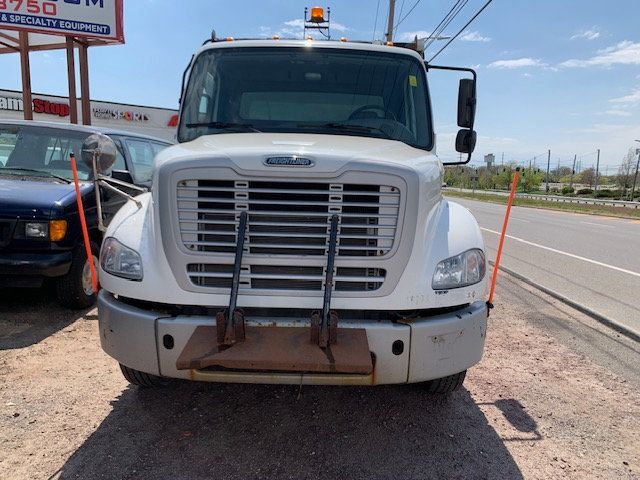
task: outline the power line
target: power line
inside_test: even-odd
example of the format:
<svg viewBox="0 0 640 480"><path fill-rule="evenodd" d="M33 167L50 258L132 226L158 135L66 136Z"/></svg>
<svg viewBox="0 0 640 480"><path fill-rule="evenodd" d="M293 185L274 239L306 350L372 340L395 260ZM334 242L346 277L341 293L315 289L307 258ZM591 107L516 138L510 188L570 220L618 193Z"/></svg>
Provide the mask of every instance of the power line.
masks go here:
<svg viewBox="0 0 640 480"><path fill-rule="evenodd" d="M425 51L440 35L466 5L468 2L468 0L457 0L448 13L446 14L438 25L431 34L429 39L425 42L424 49Z"/></svg>
<svg viewBox="0 0 640 480"><path fill-rule="evenodd" d="M400 24L408 17L417 6L420 2L422 0L417 0L414 4L402 18L397 22L393 28L394 32Z"/></svg>
<svg viewBox="0 0 640 480"><path fill-rule="evenodd" d="M493 0L488 0L483 6L464 26L444 45L427 63L430 63L445 49L475 20L486 8Z"/></svg>
<svg viewBox="0 0 640 480"><path fill-rule="evenodd" d="M402 0L402 1L399 14L398 16L401 17L403 12L405 1L406 0ZM394 31L397 26L397 24L395 28L394 26Z"/></svg>
<svg viewBox="0 0 640 480"><path fill-rule="evenodd" d="M380 0L378 0L377 3L375 18L374 23L374 27L373 32L372 41L375 41L375 36L377 28L378 14L379 12Z"/></svg>

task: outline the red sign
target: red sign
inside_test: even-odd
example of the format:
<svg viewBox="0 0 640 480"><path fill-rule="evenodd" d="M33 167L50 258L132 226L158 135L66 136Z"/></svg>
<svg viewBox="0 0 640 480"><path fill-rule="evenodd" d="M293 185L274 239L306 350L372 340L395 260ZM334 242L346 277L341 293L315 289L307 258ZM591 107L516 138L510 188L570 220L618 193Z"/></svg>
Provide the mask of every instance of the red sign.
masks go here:
<svg viewBox="0 0 640 480"><path fill-rule="evenodd" d="M37 113L53 115L57 115L63 117L69 116L70 112L70 108L68 104L50 102L46 100L38 99L37 98L33 100L33 112Z"/></svg>

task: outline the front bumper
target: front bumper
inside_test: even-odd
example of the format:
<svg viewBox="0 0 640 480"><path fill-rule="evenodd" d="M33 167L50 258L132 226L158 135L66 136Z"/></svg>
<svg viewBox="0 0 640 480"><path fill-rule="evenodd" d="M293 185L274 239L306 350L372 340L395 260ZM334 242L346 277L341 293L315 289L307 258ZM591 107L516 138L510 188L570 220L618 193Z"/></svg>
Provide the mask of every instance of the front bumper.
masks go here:
<svg viewBox="0 0 640 480"><path fill-rule="evenodd" d="M55 277L65 275L69 270L72 260L72 251L65 251L63 252L30 253L10 252L4 252L0 253L0 277L28 276Z"/></svg>
<svg viewBox="0 0 640 480"><path fill-rule="evenodd" d="M176 361L197 326L215 324L215 318L207 316L169 316L135 307L120 301L103 289L98 296L99 329L102 349L123 365L145 372L168 377L207 381L250 383L333 384L365 385L409 383L440 378L466 370L480 361L484 346L487 322L487 308L484 302L479 301L450 313L408 320L404 324L385 321L346 321L339 323L342 328L362 328L366 330L370 350L375 356L374 372L369 375L215 371L205 370L176 370ZM278 325L308 328L309 320L294 318L278 318ZM249 317L245 320L248 325L259 326L273 323L270 319ZM405 346L400 353L392 345L399 340Z"/></svg>

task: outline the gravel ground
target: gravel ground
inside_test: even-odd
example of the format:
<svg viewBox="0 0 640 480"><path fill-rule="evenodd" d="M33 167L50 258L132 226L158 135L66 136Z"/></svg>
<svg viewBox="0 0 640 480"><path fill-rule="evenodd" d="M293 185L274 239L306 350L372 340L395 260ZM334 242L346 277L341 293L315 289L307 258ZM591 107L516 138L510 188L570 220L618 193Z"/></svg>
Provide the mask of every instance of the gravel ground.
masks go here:
<svg viewBox="0 0 640 480"><path fill-rule="evenodd" d="M475 478L640 478L640 347L608 331L582 315L505 277L498 286L496 308L491 315L486 354L481 364L470 371L464 389L446 398L427 396L419 386L355 388L176 383L166 389L151 391L128 386L115 364L99 347L96 311L72 312L57 307L50 292L0 290L0 479L59 479L352 478L362 479Z"/></svg>

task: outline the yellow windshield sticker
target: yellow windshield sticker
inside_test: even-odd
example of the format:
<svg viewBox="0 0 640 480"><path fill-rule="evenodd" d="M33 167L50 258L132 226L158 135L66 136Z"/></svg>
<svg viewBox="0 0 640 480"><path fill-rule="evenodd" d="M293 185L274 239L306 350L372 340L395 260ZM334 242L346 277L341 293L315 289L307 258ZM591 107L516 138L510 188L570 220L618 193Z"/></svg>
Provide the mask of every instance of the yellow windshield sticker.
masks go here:
<svg viewBox="0 0 640 480"><path fill-rule="evenodd" d="M409 84L413 87L417 87L417 77L414 75L409 75Z"/></svg>

